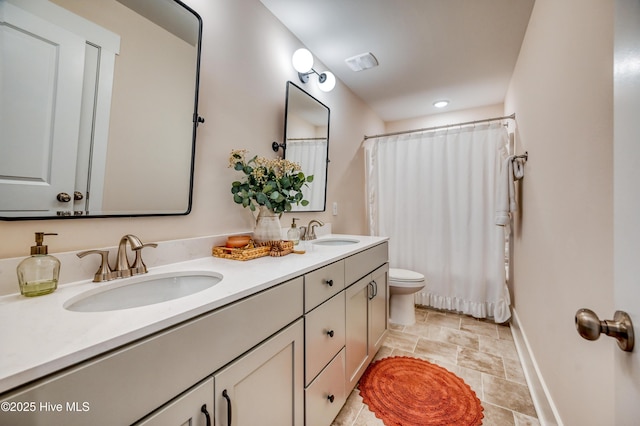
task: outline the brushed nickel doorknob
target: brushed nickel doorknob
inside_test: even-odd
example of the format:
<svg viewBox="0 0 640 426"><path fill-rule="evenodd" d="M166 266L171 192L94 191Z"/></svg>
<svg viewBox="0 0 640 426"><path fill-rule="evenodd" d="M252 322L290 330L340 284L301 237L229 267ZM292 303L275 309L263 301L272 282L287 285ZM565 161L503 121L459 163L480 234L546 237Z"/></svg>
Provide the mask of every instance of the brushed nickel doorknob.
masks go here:
<svg viewBox="0 0 640 426"><path fill-rule="evenodd" d="M628 314L622 311L616 311L613 320L599 320L598 316L591 310L582 308L576 312L575 319L575 323L578 333L584 338L588 340L597 340L601 333L616 338L618 342L618 346L624 351L632 352L634 345L634 335L632 322Z"/></svg>

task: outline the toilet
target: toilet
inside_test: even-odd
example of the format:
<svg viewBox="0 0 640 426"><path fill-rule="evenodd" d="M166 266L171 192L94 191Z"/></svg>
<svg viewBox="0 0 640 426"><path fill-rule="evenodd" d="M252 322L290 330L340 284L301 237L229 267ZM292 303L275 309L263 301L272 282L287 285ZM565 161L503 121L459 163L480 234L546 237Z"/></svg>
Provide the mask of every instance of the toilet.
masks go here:
<svg viewBox="0 0 640 426"><path fill-rule="evenodd" d="M389 322L398 325L411 325L415 324L415 309L414 294L424 288L425 284L424 275L414 271L404 269L390 268L389 273L390 309Z"/></svg>

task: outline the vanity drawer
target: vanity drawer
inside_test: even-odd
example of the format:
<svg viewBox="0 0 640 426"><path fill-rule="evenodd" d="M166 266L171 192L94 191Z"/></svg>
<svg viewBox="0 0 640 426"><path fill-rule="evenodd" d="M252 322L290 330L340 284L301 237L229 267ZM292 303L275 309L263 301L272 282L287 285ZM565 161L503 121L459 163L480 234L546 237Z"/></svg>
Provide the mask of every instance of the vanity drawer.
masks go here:
<svg viewBox="0 0 640 426"><path fill-rule="evenodd" d="M306 313L345 288L345 265L343 260L342 260L308 273L304 277L304 287L305 291L304 300L304 307Z"/></svg>
<svg viewBox="0 0 640 426"><path fill-rule="evenodd" d="M346 393L344 380L345 370L345 351L343 348L313 382L305 389L305 412L306 426L325 426L330 425L335 418L346 401Z"/></svg>
<svg viewBox="0 0 640 426"><path fill-rule="evenodd" d="M349 257L345 261L345 280L348 286L350 285L388 261L388 244L385 240L385 242Z"/></svg>
<svg viewBox="0 0 640 426"><path fill-rule="evenodd" d="M310 312L305 317L305 351L306 355L305 378L305 384L309 384L325 366L345 344L345 293L343 291Z"/></svg>

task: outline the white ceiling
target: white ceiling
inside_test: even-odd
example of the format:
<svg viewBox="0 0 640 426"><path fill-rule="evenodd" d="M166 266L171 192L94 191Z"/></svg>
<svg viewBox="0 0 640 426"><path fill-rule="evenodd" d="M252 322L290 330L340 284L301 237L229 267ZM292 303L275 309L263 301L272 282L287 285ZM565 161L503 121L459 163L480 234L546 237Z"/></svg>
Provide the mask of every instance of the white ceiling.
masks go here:
<svg viewBox="0 0 640 426"><path fill-rule="evenodd" d="M261 0L264 5L323 63L346 85L376 111L383 120L388 121L503 103L506 92L533 6L534 0ZM378 67L358 72L353 71L344 63L345 59L364 52L372 52L379 62ZM443 109L433 107L433 102L442 99L450 100L449 106ZM316 71L326 71L316 65Z"/></svg>

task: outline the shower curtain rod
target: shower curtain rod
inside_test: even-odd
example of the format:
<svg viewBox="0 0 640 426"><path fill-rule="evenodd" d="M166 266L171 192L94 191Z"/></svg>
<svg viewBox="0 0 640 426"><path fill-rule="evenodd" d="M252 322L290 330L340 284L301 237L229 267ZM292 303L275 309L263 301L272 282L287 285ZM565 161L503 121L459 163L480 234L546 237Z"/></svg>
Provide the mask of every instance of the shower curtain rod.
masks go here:
<svg viewBox="0 0 640 426"><path fill-rule="evenodd" d="M324 137L312 137L308 138L287 138L288 141L297 141L314 140L325 140L328 138Z"/></svg>
<svg viewBox="0 0 640 426"><path fill-rule="evenodd" d="M364 140L381 137L388 136L423 132L437 130L451 127L455 127L475 124L508 119L512 119L515 120L515 113L508 116L498 117L486 119L472 121L454 124L445 125L411 130L394 132L369 136L365 135Z"/></svg>

